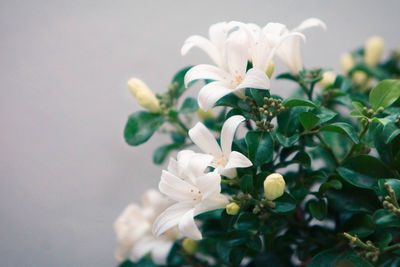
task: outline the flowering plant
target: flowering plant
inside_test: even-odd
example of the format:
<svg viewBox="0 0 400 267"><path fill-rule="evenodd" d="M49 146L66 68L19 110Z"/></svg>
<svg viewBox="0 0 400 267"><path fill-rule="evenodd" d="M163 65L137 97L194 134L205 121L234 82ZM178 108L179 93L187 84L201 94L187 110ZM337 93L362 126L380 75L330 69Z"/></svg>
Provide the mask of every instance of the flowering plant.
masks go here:
<svg viewBox="0 0 400 267"><path fill-rule="evenodd" d="M162 164L173 150L179 152L170 158L167 169L162 171L158 187L160 192L150 190L145 193L142 206L134 204L128 206L114 224L120 246L115 255L122 266L182 265L205 266L241 265L246 266L353 266L400 266L400 117L400 51L394 52L385 61L381 60L383 41L380 37L371 37L363 48L344 55L341 60L344 73L339 75L321 68L311 69L303 67L299 48L305 40L304 30L314 27L327 28L321 20L310 17L292 30L279 23L269 23L264 27L239 22L217 23L209 28L209 39L201 36L191 36L184 43L181 51L183 56L195 47L202 49L213 61L214 65L202 64L185 68L177 73L165 93L154 95L145 83L133 77L127 84L137 101L146 109L130 115L124 132L126 143L136 146L148 141L157 130L170 136L170 142L159 147L154 153L154 164ZM291 80L297 87L290 98L283 99L279 94L279 89L270 86L271 78ZM196 98L187 97L182 100L183 92L199 83L203 84ZM275 58L286 65L290 72L273 75Z"/></svg>

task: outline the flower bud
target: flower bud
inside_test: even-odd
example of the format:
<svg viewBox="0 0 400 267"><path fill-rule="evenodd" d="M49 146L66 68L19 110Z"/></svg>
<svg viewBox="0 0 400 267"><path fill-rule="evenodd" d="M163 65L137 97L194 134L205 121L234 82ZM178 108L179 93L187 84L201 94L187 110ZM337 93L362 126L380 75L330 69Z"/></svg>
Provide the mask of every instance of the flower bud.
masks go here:
<svg viewBox="0 0 400 267"><path fill-rule="evenodd" d="M204 120L214 117L214 112L210 109L207 111L205 111L200 108L197 111L198 116L202 119Z"/></svg>
<svg viewBox="0 0 400 267"><path fill-rule="evenodd" d="M274 71L275 66L274 61L271 60L267 69L266 73L269 78L271 78L272 75Z"/></svg>
<svg viewBox="0 0 400 267"><path fill-rule="evenodd" d="M131 78L128 82L128 87L133 96L134 96L139 104L143 107L154 113L159 113L161 110L159 101L153 93L143 81L139 79L135 78Z"/></svg>
<svg viewBox="0 0 400 267"><path fill-rule="evenodd" d="M197 241L194 240L189 238L185 238L182 242L182 246L186 253L190 255L193 255L197 249L198 245Z"/></svg>
<svg viewBox="0 0 400 267"><path fill-rule="evenodd" d="M368 78L367 74L361 71L356 71L354 72L353 72L352 76L354 83L358 86L362 86L366 84L368 80Z"/></svg>
<svg viewBox="0 0 400 267"><path fill-rule="evenodd" d="M226 205L226 211L228 215L236 215L240 209L240 206L234 202L233 202Z"/></svg>
<svg viewBox="0 0 400 267"><path fill-rule="evenodd" d="M350 53L346 53L342 55L340 59L341 66L344 72L347 73L354 67L355 63L355 61L353 57Z"/></svg>
<svg viewBox="0 0 400 267"><path fill-rule="evenodd" d="M334 84L336 77L336 76L332 71L328 71L323 73L323 79L318 82L323 88L325 88L329 86Z"/></svg>
<svg viewBox="0 0 400 267"><path fill-rule="evenodd" d="M278 173L274 173L267 176L264 182L264 190L267 201L268 200L272 201L279 197L283 195L285 187L285 183L284 179L282 175Z"/></svg>
<svg viewBox="0 0 400 267"><path fill-rule="evenodd" d="M384 48L384 39L378 36L373 36L368 39L365 45L364 55L365 61L365 62L371 66L375 66L378 64Z"/></svg>

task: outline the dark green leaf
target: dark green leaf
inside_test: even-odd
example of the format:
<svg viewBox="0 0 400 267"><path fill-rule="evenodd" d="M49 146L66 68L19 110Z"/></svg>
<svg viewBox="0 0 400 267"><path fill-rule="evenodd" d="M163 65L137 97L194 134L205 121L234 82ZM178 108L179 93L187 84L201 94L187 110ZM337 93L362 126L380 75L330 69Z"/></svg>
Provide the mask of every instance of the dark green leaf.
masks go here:
<svg viewBox="0 0 400 267"><path fill-rule="evenodd" d="M294 145L299 139L299 134L295 134L289 137L287 137L282 134L278 132L275 132L275 135L278 141L282 146L286 147L290 147Z"/></svg>
<svg viewBox="0 0 400 267"><path fill-rule="evenodd" d="M177 98L178 98L185 92L186 88L186 87L184 83L184 78L188 70L189 71L192 66L190 66L184 68L177 73L175 75L172 80L170 87L170 90L172 90L172 95Z"/></svg>
<svg viewBox="0 0 400 267"><path fill-rule="evenodd" d="M346 161L343 166L337 169L338 173L348 182L353 185L361 188L370 189L377 189L378 185L378 180L381 178L389 178L394 176L389 170L389 169L383 162L376 158L372 156L366 155L358 155Z"/></svg>
<svg viewBox="0 0 400 267"><path fill-rule="evenodd" d="M247 193L251 193L253 190L253 176L251 175L245 175L241 177L240 184L242 191L247 194Z"/></svg>
<svg viewBox="0 0 400 267"><path fill-rule="evenodd" d="M373 218L376 225L380 228L395 227L400 228L400 217L395 215L387 210L383 209L379 209L374 213Z"/></svg>
<svg viewBox="0 0 400 267"><path fill-rule="evenodd" d="M285 79L295 81L297 82L297 77L296 77L290 73L283 73L281 74L277 76L276 75L276 79Z"/></svg>
<svg viewBox="0 0 400 267"><path fill-rule="evenodd" d="M316 109L312 111L312 112L320 118L320 120L319 124L321 124L329 121L335 117L338 113L330 109L323 107L318 108L320 109Z"/></svg>
<svg viewBox="0 0 400 267"><path fill-rule="evenodd" d="M276 212L281 213L285 213L293 211L296 207L296 200L289 194L285 192L283 195L275 200L274 201L276 205L274 209Z"/></svg>
<svg viewBox="0 0 400 267"><path fill-rule="evenodd" d="M313 199L308 202L308 208L312 216L318 220L322 221L323 220L324 220L327 214L327 207L325 201L321 199L319 200Z"/></svg>
<svg viewBox="0 0 400 267"><path fill-rule="evenodd" d="M141 144L147 141L154 133L164 122L164 118L159 114L152 113L145 111L139 111L130 115L124 131L124 136L126 141L129 145L136 146Z"/></svg>
<svg viewBox="0 0 400 267"><path fill-rule="evenodd" d="M294 162L296 162L300 164L305 168L307 169L310 168L311 164L311 159L309 155L305 152L301 151L297 153L292 160Z"/></svg>
<svg viewBox="0 0 400 267"><path fill-rule="evenodd" d="M193 98L189 97L187 98L186 98L182 104L181 108L180 109L180 113L186 114L195 112L197 111L199 107L198 106L197 100Z"/></svg>
<svg viewBox="0 0 400 267"><path fill-rule="evenodd" d="M248 148L249 158L255 166L259 166L264 163L267 163L271 161L273 156L273 140L269 132L257 131L249 131L246 135L245 140Z"/></svg>
<svg viewBox="0 0 400 267"><path fill-rule="evenodd" d="M344 223L343 228L347 230L345 231L352 235L355 235L361 238L364 238L374 233L375 229L375 224L373 219L371 215L363 213L359 213L354 215L348 220Z"/></svg>
<svg viewBox="0 0 400 267"><path fill-rule="evenodd" d="M319 123L320 119L319 117L310 112L303 112L299 114L299 118L301 123L306 130L310 130L312 129Z"/></svg>
<svg viewBox="0 0 400 267"><path fill-rule="evenodd" d="M312 258L307 265L307 267L337 267L342 266L363 267L373 267L373 265L369 262L363 258L357 256L356 252L346 250L342 251L335 249L331 249L329 250L325 250L319 253Z"/></svg>
<svg viewBox="0 0 400 267"><path fill-rule="evenodd" d="M307 107L317 108L317 105L315 104L311 101L303 99L289 98L282 102L282 104L286 107L296 107L300 106Z"/></svg>
<svg viewBox="0 0 400 267"><path fill-rule="evenodd" d="M371 90L369 97L369 101L372 108L376 111L379 107L383 107L384 108L388 107L396 101L400 96L400 80L391 80L387 80L381 81L378 85Z"/></svg>
<svg viewBox="0 0 400 267"><path fill-rule="evenodd" d="M357 143L358 145L359 141L358 137L354 129L350 124L341 122L336 122L338 123L333 123L325 126L320 129L320 131L325 131L336 132L345 135L351 139L356 145Z"/></svg>
<svg viewBox="0 0 400 267"><path fill-rule="evenodd" d="M170 144L158 147L154 152L153 157L153 162L156 164L162 164L165 160L168 155L171 151L176 149L180 149L183 145L182 143L173 143L175 144Z"/></svg>

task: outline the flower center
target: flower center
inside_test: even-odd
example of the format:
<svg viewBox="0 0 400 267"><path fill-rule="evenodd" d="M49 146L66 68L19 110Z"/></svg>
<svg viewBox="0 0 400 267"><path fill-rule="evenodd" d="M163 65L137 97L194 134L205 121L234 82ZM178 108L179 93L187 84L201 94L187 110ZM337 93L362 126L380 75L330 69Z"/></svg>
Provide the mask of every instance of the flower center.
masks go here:
<svg viewBox="0 0 400 267"><path fill-rule="evenodd" d="M201 202L202 200L202 196L201 191L198 190L198 191L191 189L190 191L193 197L193 199L192 200L197 203Z"/></svg>
<svg viewBox="0 0 400 267"><path fill-rule="evenodd" d="M226 163L227 164L226 160L222 157L218 159L217 159L216 163L218 164L216 165L220 165L224 167L225 167Z"/></svg>

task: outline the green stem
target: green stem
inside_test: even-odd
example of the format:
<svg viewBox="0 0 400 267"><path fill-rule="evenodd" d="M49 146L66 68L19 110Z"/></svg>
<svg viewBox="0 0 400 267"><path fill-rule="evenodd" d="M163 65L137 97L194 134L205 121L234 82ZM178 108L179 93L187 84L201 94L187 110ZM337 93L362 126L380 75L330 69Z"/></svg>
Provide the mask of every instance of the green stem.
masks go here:
<svg viewBox="0 0 400 267"><path fill-rule="evenodd" d="M400 243L398 243L384 248L382 249L382 253L384 253L395 250L400 249Z"/></svg>

